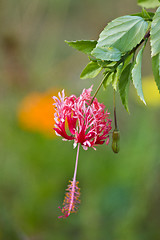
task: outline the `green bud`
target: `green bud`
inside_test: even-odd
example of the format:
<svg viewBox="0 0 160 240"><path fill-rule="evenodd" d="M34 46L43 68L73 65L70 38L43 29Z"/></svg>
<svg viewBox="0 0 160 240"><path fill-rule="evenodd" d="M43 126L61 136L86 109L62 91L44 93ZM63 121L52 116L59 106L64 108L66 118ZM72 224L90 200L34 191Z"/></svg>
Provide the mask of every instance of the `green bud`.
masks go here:
<svg viewBox="0 0 160 240"><path fill-rule="evenodd" d="M113 132L112 137L112 149L114 153L118 153L120 149L120 131L117 129L116 128Z"/></svg>

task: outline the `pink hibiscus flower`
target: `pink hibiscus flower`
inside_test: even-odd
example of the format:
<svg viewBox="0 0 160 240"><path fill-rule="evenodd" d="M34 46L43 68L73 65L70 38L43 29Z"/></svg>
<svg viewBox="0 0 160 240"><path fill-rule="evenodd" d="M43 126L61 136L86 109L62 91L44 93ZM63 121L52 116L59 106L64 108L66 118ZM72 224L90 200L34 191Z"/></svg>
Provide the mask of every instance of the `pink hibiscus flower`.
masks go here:
<svg viewBox="0 0 160 240"><path fill-rule="evenodd" d="M109 132L111 129L111 120L107 117L109 117L109 113L103 109L106 107L101 103L99 103L95 97L94 102L90 105L92 99L91 95L92 87L91 88L83 90L82 94L78 97L72 95L69 97L65 97L64 90L62 92L62 96L59 92L59 100L57 97L53 97L55 102L54 104L56 108L55 119L56 122L54 130L55 130L56 134L62 136L64 140L74 140L74 148L77 144L79 142L86 151L89 147L95 148L93 147L99 144L103 144L106 139L106 144L110 143L109 142ZM67 123L70 134L66 132L66 124Z"/></svg>
<svg viewBox="0 0 160 240"><path fill-rule="evenodd" d="M91 146L94 150L96 145L103 144L106 140L106 144L110 143L109 142L109 133L111 129L111 121L109 118L109 113L105 109L105 104L99 103L96 97L92 102L91 90L92 92L92 86L88 89L84 89L82 93L79 97L72 95L69 97L65 97L64 91L63 89L62 94L58 94L59 98L53 97L54 101L55 101L54 105L56 110L55 117L55 122L56 122L54 130L58 136L62 136L64 140L74 140L74 149L78 144L75 170L73 180L69 182L72 183L68 186L66 196L63 204L64 206L61 210L64 215L60 217L68 217L71 212L75 212L77 208L79 201L80 192L78 186L78 182L76 181L76 177L78 161L79 147L81 143L83 149L87 150ZM68 133L66 127L68 123Z"/></svg>

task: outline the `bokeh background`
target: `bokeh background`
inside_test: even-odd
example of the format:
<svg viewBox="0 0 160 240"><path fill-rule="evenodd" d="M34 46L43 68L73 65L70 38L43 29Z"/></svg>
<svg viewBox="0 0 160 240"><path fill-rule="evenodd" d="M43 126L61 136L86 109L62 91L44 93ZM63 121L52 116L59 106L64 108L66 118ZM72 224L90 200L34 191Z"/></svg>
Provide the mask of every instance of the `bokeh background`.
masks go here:
<svg viewBox="0 0 160 240"><path fill-rule="evenodd" d="M0 240L70 240L74 239L95 240L160 240L160 189L159 185L160 177L160 159L159 154L160 132L159 128L160 116L160 98L152 76L149 44L143 56L143 86L147 107L139 101L134 89L131 84L129 101L130 115L126 112L121 104L119 96L117 96L117 107L118 123L121 133L121 150L117 155L112 152L111 145L97 147L97 151L90 149L86 151L81 149L78 170L78 177L81 189L81 204L78 214L72 214L67 220L57 219L60 213L58 206L62 205L65 189L73 174L76 153L71 142L64 142L54 134L53 127L54 110L52 104L52 96L57 94L59 90L65 89L67 94L80 94L83 88L87 88L94 83L94 92L99 83L101 76L93 80L80 80L79 76L82 70L88 62L88 57L66 45L63 40L90 39L96 39L107 23L113 19L122 15L131 14L142 10L137 5L136 1L118 0L113 1L105 0L25 0L0 0L0 7L0 157ZM113 118L113 89L109 87L106 91L101 90L98 96L99 101L104 103Z"/></svg>

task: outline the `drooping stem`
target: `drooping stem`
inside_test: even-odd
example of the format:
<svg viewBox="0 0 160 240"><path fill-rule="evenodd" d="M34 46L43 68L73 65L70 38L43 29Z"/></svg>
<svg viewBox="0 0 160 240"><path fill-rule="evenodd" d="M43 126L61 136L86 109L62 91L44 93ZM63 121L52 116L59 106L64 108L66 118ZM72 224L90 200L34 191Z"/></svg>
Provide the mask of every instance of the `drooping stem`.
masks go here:
<svg viewBox="0 0 160 240"><path fill-rule="evenodd" d="M116 105L115 94L115 90L114 88L113 97L114 111L114 119L115 127L116 131L118 126L117 125L116 109Z"/></svg>
<svg viewBox="0 0 160 240"><path fill-rule="evenodd" d="M111 73L110 71L108 74L104 76L104 77L100 83L97 89L92 98L90 105L93 103L94 99L96 96L104 81L107 76L108 78Z"/></svg>
<svg viewBox="0 0 160 240"><path fill-rule="evenodd" d="M73 180L73 182L76 182L76 178L77 170L78 163L79 151L80 143L78 143L77 150L76 160L74 173Z"/></svg>

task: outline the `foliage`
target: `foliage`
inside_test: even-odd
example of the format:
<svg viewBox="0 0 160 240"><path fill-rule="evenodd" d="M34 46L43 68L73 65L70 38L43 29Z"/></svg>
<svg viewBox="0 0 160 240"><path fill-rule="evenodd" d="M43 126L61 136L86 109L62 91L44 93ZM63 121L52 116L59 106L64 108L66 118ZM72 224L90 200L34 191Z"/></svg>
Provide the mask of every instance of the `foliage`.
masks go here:
<svg viewBox="0 0 160 240"><path fill-rule="evenodd" d="M81 152L80 170L78 176L81 182L80 186L82 191L80 212L66 221L58 220L59 211L57 207L61 204L67 182L66 176L72 174L75 152L71 151L72 147L70 143L63 144L55 138L50 139L41 133L43 127L37 114L37 127L41 127L41 132L31 132L20 127L16 114L22 100L32 92L43 92L48 89L61 89L66 88L67 94L78 93L81 86L79 81L75 82L75 77L80 70L83 60L87 55L75 54L63 43L64 39L76 38L81 34L85 36L96 36L98 31L96 25L103 26L104 22L114 18L127 11L134 12L136 8L136 0L126 4L126 0L106 1L87 0L77 1L63 0L47 1L41 0L37 1L1 0L1 53L0 58L2 66L1 71L0 118L1 125L0 130L1 139L0 144L0 190L1 194L0 201L0 240L19 240L26 239L47 240L58 239L62 240L83 239L131 240L135 239L148 240L159 240L160 232L159 226L160 218L159 200L160 196L159 181L160 177L159 150L159 112L160 100L156 91L156 83L151 79L142 79L144 96L147 104L152 107L147 109L139 102L131 88L129 100L132 117L128 116L123 110L119 102L117 108L121 130L121 152L115 156L109 148L106 152L106 147L102 146L98 151ZM112 85L118 92L121 69L129 64L129 58L124 63L120 63L115 72L111 84L97 97L103 102L107 102L108 107L112 105ZM108 61L97 60L89 55L89 60L103 67ZM154 13L146 14L144 11L137 16L148 18L153 17ZM143 70L145 75L150 74L150 69L146 63ZM156 59L157 82L159 77L159 63ZM83 86L90 87L90 81L83 81ZM108 62L108 71L116 63ZM151 94L151 82L155 87ZM45 119L45 113L41 110L44 114L39 117ZM7 42L6 34L9 38ZM49 129L53 135L53 130Z"/></svg>
<svg viewBox="0 0 160 240"><path fill-rule="evenodd" d="M139 5L146 8L154 8L159 6L160 5L159 0L138 0L138 5Z"/></svg>
<svg viewBox="0 0 160 240"><path fill-rule="evenodd" d="M80 77L83 79L96 77L102 70L104 77L98 89L98 90L103 83L104 88L108 87L111 84L114 90L119 92L122 102L126 110L129 111L128 104L128 91L131 79L137 92L137 94L143 103L146 104L143 94L141 76L142 57L148 39L150 38L151 50L152 64L153 72L158 89L160 90L160 36L159 32L160 26L160 7L159 7L155 13L148 12L143 8L141 13L119 17L110 22L99 35L99 39L96 41L90 40L73 41L67 42L69 45L78 50L87 54L90 60L89 64L84 69ZM143 7L150 8L159 6L158 0L151 1L147 0L139 0L138 4Z"/></svg>
<svg viewBox="0 0 160 240"><path fill-rule="evenodd" d="M141 66L142 60L142 56L145 45L141 48L141 49L137 55L134 65L133 69L132 70L132 75L133 83L137 91L137 93L140 98L144 103L145 105L146 103L144 99L142 88L141 72Z"/></svg>

